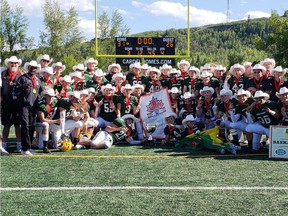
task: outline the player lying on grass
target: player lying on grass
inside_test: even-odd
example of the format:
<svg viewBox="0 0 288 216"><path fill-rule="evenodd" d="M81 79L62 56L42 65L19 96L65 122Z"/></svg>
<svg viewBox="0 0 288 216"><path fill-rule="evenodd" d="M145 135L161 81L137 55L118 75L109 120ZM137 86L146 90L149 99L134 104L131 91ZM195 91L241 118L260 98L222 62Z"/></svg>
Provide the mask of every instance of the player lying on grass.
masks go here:
<svg viewBox="0 0 288 216"><path fill-rule="evenodd" d="M134 140L133 137L133 133L132 126L134 123L135 117L131 114L127 114L120 118L116 118L111 125L106 127L105 129L100 131L90 140L83 141L78 143L78 147L80 145L84 146L89 147L92 149L107 149L111 147L112 145L122 141L127 142L132 145L135 145L144 143L148 139L138 140Z"/></svg>

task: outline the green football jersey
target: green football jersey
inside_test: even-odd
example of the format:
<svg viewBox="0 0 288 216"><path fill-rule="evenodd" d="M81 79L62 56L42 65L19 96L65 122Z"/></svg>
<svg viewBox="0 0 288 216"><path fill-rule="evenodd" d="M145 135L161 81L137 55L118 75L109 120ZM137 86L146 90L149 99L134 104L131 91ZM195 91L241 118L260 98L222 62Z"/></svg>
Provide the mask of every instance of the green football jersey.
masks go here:
<svg viewBox="0 0 288 216"><path fill-rule="evenodd" d="M120 141L120 140L124 140L127 136L127 130L123 130L119 131L111 132L110 135L112 136L113 140L114 143ZM114 124L119 127L123 127L127 129L125 122L122 118L117 118L113 121L113 125Z"/></svg>
<svg viewBox="0 0 288 216"><path fill-rule="evenodd" d="M138 105L138 98L135 96L131 95L131 97L129 99L127 98L122 94L120 95L119 95L117 99L117 103L120 103L121 105L121 116L125 115L126 114L133 114L133 111L134 107Z"/></svg>
<svg viewBox="0 0 288 216"><path fill-rule="evenodd" d="M47 105L47 104L44 97L39 103L37 109L37 111L40 111L44 113L44 117L46 118L53 119L53 118L56 113L58 104L58 100L55 96L52 101L51 106ZM39 122L40 122L40 119L37 117L36 121Z"/></svg>
<svg viewBox="0 0 288 216"><path fill-rule="evenodd" d="M114 94L110 99L105 98L103 95L100 95L96 97L96 101L99 102L103 99L103 103L100 107L100 112L98 116L103 118L105 120L111 122L115 120L117 116L116 111L117 99L117 95Z"/></svg>
<svg viewBox="0 0 288 216"><path fill-rule="evenodd" d="M270 114L271 113L266 112L267 107L268 108L272 110L274 110L278 108L277 104L275 102L271 101L268 100L268 101L259 107L256 105L251 111L251 115L253 115L260 124L266 128L269 128L271 124L272 125L276 125L279 123L279 119L277 119Z"/></svg>

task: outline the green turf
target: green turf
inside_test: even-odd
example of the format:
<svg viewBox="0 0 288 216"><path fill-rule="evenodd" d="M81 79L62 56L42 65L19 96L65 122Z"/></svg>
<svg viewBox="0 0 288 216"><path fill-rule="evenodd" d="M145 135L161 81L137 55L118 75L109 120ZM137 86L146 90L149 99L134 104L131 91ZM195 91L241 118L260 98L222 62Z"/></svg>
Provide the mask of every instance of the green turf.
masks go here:
<svg viewBox="0 0 288 216"><path fill-rule="evenodd" d="M101 191L75 191L13 192L1 192L2 211L2 215L85 215L117 215L121 216L126 215L220 215L287 215L287 192L271 191L176 191L155 191L149 190L145 191L137 190L123 191L125 190L109 191L99 190Z"/></svg>
<svg viewBox="0 0 288 216"><path fill-rule="evenodd" d="M35 155L45 157L24 157L17 154L1 157L1 187L63 187L74 186L78 187L101 186L206 186L210 187L247 186L288 187L288 161L268 159L268 154L252 155L241 155L235 156L227 154L223 156L214 151L190 152L185 149L177 149L170 147L114 146L108 150L84 150L65 152L52 152L49 158L41 152ZM210 191L142 190L131 190L47 191L1 191L1 215L287 215L288 191L270 190ZM86 158L82 156L90 156L93 158ZM123 155L127 158L116 157ZM57 159L52 156L59 156ZM96 156L106 156L100 158ZM186 158L181 156L191 156ZM70 158L66 156L75 156ZM149 156L154 158L144 157Z"/></svg>

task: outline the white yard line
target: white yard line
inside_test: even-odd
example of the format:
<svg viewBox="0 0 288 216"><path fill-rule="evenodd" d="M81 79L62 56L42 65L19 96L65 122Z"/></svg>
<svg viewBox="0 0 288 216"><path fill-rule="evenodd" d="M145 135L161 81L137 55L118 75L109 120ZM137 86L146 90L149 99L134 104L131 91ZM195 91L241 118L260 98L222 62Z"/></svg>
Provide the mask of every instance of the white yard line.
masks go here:
<svg viewBox="0 0 288 216"><path fill-rule="evenodd" d="M243 186L244 187L239 186L231 187L216 187L194 186L196 187L190 186L192 187L186 186L133 186L96 186L94 187L6 187L2 188L1 186L0 191L40 191L71 190L284 190L288 190L288 187L281 187L259 186L253 186L249 187Z"/></svg>

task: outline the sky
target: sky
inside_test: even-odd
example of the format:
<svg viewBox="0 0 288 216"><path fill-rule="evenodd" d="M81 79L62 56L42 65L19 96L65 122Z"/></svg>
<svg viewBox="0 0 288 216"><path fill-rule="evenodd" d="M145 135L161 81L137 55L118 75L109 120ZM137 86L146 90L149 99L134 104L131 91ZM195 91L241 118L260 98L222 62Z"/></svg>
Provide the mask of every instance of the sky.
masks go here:
<svg viewBox="0 0 288 216"><path fill-rule="evenodd" d="M190 27L204 26L209 24L226 23L227 5L228 0L149 0L97 0L97 11L99 15L106 11L110 19L112 14L116 9L122 15L124 22L130 30L130 34L152 31L163 30L173 28L187 28L187 23L188 1L190 1ZM276 10L279 15L283 15L284 11L288 9L288 0L229 0L229 7L230 21L245 20L249 14L251 19L270 16L272 10ZM88 40L95 38L95 7L94 0L57 0L63 11L67 11L71 7L75 7L78 13L79 23L79 28L83 35ZM23 15L28 19L29 26L27 32L27 37L34 37L37 42L39 39L40 30L44 30L43 15L43 8L44 0L7 0L10 6L18 5L24 9Z"/></svg>

